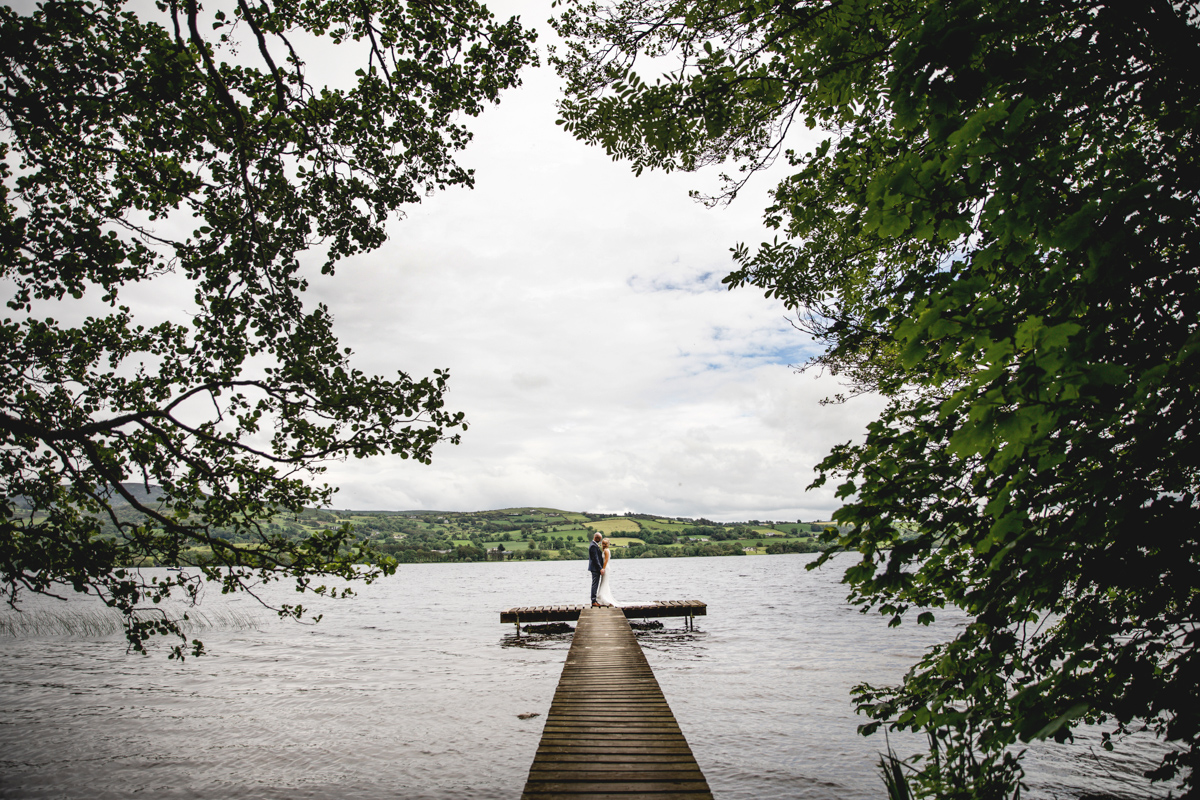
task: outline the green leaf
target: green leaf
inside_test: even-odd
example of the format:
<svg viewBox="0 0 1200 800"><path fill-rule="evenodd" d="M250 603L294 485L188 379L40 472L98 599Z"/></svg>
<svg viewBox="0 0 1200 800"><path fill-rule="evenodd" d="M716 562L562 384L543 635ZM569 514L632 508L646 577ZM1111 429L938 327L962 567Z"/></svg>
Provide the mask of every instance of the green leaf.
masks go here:
<svg viewBox="0 0 1200 800"><path fill-rule="evenodd" d="M1072 706L1065 712L1052 720L1036 732L1031 738L1041 740L1049 737L1057 732L1065 725L1071 721L1080 718L1089 711L1090 705L1085 702L1081 702Z"/></svg>

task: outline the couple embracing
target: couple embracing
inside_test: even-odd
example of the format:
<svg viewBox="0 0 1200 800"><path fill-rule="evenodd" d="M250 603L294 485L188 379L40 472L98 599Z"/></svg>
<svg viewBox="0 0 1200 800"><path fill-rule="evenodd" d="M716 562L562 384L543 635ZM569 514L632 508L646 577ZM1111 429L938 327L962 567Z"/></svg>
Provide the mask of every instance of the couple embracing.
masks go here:
<svg viewBox="0 0 1200 800"><path fill-rule="evenodd" d="M613 598L609 573L609 564L610 558L609 541L598 532L594 536L589 549L589 570L591 574L591 596L592 606L616 606L620 605Z"/></svg>

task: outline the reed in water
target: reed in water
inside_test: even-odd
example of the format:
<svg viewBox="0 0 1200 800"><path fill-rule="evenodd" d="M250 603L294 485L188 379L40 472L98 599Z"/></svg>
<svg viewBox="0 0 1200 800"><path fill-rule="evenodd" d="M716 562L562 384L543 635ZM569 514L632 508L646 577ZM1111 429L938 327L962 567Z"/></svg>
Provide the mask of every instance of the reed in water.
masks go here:
<svg viewBox="0 0 1200 800"><path fill-rule="evenodd" d="M40 609L21 612L10 611L0 615L0 637L28 637L67 636L94 639L124 632L124 619L116 609L101 606L96 607L67 607L56 609ZM191 608L186 614L171 615L185 633L213 630L245 630L259 628L263 617L245 611L222 609L205 612ZM148 609L135 613L147 616L167 614L163 609Z"/></svg>

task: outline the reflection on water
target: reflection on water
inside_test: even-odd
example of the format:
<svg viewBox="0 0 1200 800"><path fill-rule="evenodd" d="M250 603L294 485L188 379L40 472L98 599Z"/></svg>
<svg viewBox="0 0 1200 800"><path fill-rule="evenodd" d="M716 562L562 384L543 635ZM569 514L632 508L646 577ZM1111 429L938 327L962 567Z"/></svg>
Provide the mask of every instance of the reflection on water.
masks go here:
<svg viewBox="0 0 1200 800"><path fill-rule="evenodd" d="M519 798L572 635L500 626L497 612L512 606L578 602L586 598L590 583L583 563L523 562L509 564L403 565L395 577L360 589L357 599L314 603L326 618L316 627L279 622L248 598L210 595L201 608L214 619L254 617L254 626L214 626L202 634L211 655L178 664L159 654L146 658L125 654L119 635L84 639L64 636L0 637L0 798L125 797L135 793L171 798ZM848 691L856 682L894 682L931 642L952 635L964 620L944 613L933 627L886 628L885 621L845 606L837 569L805 572L810 555L617 561L613 577L622 597L706 600L710 612L689 632L678 619L635 632L717 798L855 798L883 797L875 763L882 739L859 737ZM1117 755L1100 753L1096 737L1081 736L1073 748L1039 747L1028 758L1031 798L1069 798L1088 792L1139 798L1167 795L1136 777L1152 756L1145 745ZM892 736L894 748L916 752L921 741ZM269 587L283 602L295 600L288 587Z"/></svg>

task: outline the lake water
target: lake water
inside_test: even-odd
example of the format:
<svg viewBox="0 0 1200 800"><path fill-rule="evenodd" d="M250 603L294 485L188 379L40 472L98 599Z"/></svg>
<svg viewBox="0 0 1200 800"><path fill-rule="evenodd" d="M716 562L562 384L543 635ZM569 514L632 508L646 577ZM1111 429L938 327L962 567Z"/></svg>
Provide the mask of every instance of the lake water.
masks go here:
<svg viewBox="0 0 1200 800"><path fill-rule="evenodd" d="M326 618L314 627L279 621L248 598L209 594L200 609L239 611L258 620L253 629L214 629L201 634L211 655L177 664L160 652L149 657L127 655L120 636L91 639L45 636L0 638L0 798L124 798L135 794L158 798L519 798L570 641L570 634L514 638L512 625L500 626L498 611L513 606L586 601L589 578L583 561L408 565L349 600L319 602ZM848 691L856 682L894 683L930 643L952 636L964 619L945 612L932 627L887 628L884 620L848 607L837 566L808 573L809 555L613 561L613 584L618 600L701 599L710 612L688 633L680 620L664 620L665 628L638 634L640 643L716 797L851 800L885 797L876 766L883 736L859 737ZM1155 745L1137 741L1117 756L1100 751L1097 736L1087 731L1071 746L1040 745L1027 760L1029 797L1050 799L1102 794L1131 798L1166 797L1165 787L1149 787L1138 775L1152 760ZM920 750L917 740L892 737L892 745L903 754ZM265 595L295 603L296 592L274 584Z"/></svg>

